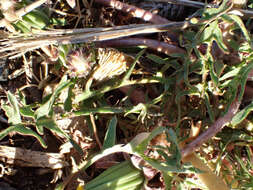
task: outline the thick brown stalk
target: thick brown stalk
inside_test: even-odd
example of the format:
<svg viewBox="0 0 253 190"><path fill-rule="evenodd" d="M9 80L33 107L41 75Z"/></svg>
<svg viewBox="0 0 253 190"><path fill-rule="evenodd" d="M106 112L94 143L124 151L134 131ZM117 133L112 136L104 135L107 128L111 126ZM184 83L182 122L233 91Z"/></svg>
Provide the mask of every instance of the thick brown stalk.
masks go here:
<svg viewBox="0 0 253 190"><path fill-rule="evenodd" d="M109 6L116 9L121 11L127 13L131 14L133 17L139 18L147 22L150 22L156 24L163 24L172 22L156 14L154 14L150 12L132 5L115 0L94 0L95 3L99 3L105 5L105 6ZM170 37L172 41L177 41L177 35L179 34L172 32L174 31L170 31L170 32L168 35L169 39Z"/></svg>
<svg viewBox="0 0 253 190"><path fill-rule="evenodd" d="M120 10L124 12L129 13L134 17L143 19L145 21L153 23L158 24L168 23L169 21L167 19L155 14L153 14L150 12L132 5L131 5L114 0L94 0L94 2L102 4L106 6L109 6L118 10Z"/></svg>
<svg viewBox="0 0 253 190"><path fill-rule="evenodd" d="M205 142L217 134L223 127L224 126L229 123L237 112L239 108L240 104L240 102L236 99L230 106L228 111L225 115L221 117L216 121L203 133L199 136L193 141L184 148L181 151L182 156L183 158L189 155L195 151L197 149Z"/></svg>
<svg viewBox="0 0 253 190"><path fill-rule="evenodd" d="M133 46L144 45L151 49L155 50L156 51L161 52L167 55L176 54L184 54L187 52L181 48L177 47L177 46L155 40L148 39L142 38L123 38L121 39L117 39L113 40L103 41L98 43L98 46L103 47L118 47Z"/></svg>

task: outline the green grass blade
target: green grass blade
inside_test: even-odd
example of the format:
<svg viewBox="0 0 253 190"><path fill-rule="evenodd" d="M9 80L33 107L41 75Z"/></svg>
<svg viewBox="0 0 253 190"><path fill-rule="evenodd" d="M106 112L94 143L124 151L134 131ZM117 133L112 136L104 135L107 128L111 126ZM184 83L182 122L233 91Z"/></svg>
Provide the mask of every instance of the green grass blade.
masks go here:
<svg viewBox="0 0 253 190"><path fill-rule="evenodd" d="M94 186L91 184L96 183L96 180L99 181L102 179L104 179L104 177L106 177L116 172L122 168L125 168L125 170L127 166L131 164L130 161L126 160L126 161L116 164L113 166L107 169L102 173L100 175L93 179L85 185L91 186L89 187Z"/></svg>
<svg viewBox="0 0 253 190"><path fill-rule="evenodd" d="M125 175L122 175L115 179L99 185L91 188L85 188L85 190L109 190L107 189L114 190L125 190L129 188L135 186L133 187L140 185L144 180L139 170L138 172L137 168L135 171L132 171ZM138 183L136 183L136 179L137 181L138 179ZM135 183L131 183L134 181Z"/></svg>
<svg viewBox="0 0 253 190"><path fill-rule="evenodd" d="M153 78L145 78L138 80L128 80L121 82L115 81L117 80L112 80L114 83L103 87L103 88L93 91L87 91L81 94L76 97L74 102L78 103L79 102L95 96L101 95L107 92L112 90L117 89L124 86L140 84L155 83L160 83L158 82L164 83L168 81L168 80L165 79L160 77L161 78L155 77L151 77Z"/></svg>
<svg viewBox="0 0 253 190"><path fill-rule="evenodd" d="M215 119L214 114L212 108L210 104L209 97L208 93L205 93L204 98L204 99L207 109L211 122L214 122Z"/></svg>
<svg viewBox="0 0 253 190"><path fill-rule="evenodd" d="M64 110L69 111L73 110L72 109L72 98L74 95L72 91L73 87L74 89L74 84L71 84L69 87L68 91L68 95L64 103Z"/></svg>
<svg viewBox="0 0 253 190"><path fill-rule="evenodd" d="M124 113L128 111L130 109L118 107L99 107L97 108L82 108L80 109L81 110L75 111L72 113L76 116L87 115L100 113L105 114L115 114Z"/></svg>
<svg viewBox="0 0 253 190"><path fill-rule="evenodd" d="M110 121L108 127L107 132L106 132L104 141L103 148L104 149L114 146L116 142L116 130L117 122L117 118L115 115Z"/></svg>
<svg viewBox="0 0 253 190"><path fill-rule="evenodd" d="M119 167L117 166L118 169L116 171L113 167L109 168L105 171L108 174L107 175L103 174L104 172L101 175L104 177L100 177L100 174L99 176L88 183L86 184L85 189L100 189L97 187L100 187L113 186L112 184L116 181L115 185L119 185L124 183L131 178L134 178L141 172L137 169L128 161L127 164L127 166L124 162L116 165L124 165L123 167ZM109 171L112 170L114 171L114 172ZM108 170L110 170L107 172L106 171Z"/></svg>
<svg viewBox="0 0 253 190"><path fill-rule="evenodd" d="M136 58L129 69L124 76L122 81L129 80L131 74L136 64L140 57L144 54L145 50L145 49L141 51L137 54Z"/></svg>

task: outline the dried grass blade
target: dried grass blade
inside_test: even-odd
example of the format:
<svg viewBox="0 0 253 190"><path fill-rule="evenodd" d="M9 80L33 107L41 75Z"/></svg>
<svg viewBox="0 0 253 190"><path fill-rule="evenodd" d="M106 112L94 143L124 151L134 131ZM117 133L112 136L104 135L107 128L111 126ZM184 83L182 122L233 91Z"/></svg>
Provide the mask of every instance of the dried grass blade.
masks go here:
<svg viewBox="0 0 253 190"><path fill-rule="evenodd" d="M58 45L67 44L86 43L114 39L129 36L148 33L154 33L167 31L170 28L178 28L183 27L190 23L186 22L173 22L175 23L161 24L153 24L129 26L123 26L123 29L114 29L107 31L94 32L86 33L88 32L82 33L76 33L70 34L41 36L41 37L37 35L26 38L12 38L8 39L0 44L0 53L5 54L0 57L4 57L8 55L13 55L13 52L18 53L22 53L36 49L47 45L54 44Z"/></svg>

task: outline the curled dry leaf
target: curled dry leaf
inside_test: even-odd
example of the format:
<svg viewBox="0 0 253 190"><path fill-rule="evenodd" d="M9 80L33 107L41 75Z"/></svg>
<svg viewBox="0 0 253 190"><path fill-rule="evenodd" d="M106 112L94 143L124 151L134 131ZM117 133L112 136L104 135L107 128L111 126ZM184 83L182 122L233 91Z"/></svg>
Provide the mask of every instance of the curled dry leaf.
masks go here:
<svg viewBox="0 0 253 190"><path fill-rule="evenodd" d="M143 173L146 179L149 180L150 180L155 177L155 176L159 171L155 169L150 166L141 158L137 156L133 155L131 158L132 163L135 167L140 169L140 167L143 171Z"/></svg>

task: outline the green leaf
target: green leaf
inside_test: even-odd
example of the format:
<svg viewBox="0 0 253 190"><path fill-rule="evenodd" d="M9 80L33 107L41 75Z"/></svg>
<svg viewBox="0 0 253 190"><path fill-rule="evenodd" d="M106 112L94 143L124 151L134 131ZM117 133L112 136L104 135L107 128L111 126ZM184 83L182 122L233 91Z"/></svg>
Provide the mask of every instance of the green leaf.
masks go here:
<svg viewBox="0 0 253 190"><path fill-rule="evenodd" d="M28 23L27 25L24 21L17 21L19 22L15 23L15 25L14 25L17 30L23 32L23 33L27 33L31 32L31 27Z"/></svg>
<svg viewBox="0 0 253 190"><path fill-rule="evenodd" d="M111 107L106 106L106 107L90 108L86 108L84 107L77 111L75 111L72 113L76 116L87 115L99 113L104 114L111 114L124 113L130 110L128 109L130 108L115 107Z"/></svg>
<svg viewBox="0 0 253 190"><path fill-rule="evenodd" d="M233 117L231 122L232 126L236 126L237 125L244 120L253 109L253 102L250 104L242 110L239 112Z"/></svg>
<svg viewBox="0 0 253 190"><path fill-rule="evenodd" d="M215 86L217 87L219 82L219 77L218 79L216 72L215 74L214 65L214 61L213 63L210 59L208 62L210 73L211 78Z"/></svg>
<svg viewBox="0 0 253 190"><path fill-rule="evenodd" d="M57 27L62 26L66 26L67 24L67 22L65 18L50 18L51 23L54 25L59 26Z"/></svg>
<svg viewBox="0 0 253 190"><path fill-rule="evenodd" d="M217 26L213 31L213 33L215 40L216 41L218 45L223 51L228 53L229 51L225 44L224 45L223 38L223 34L220 28Z"/></svg>
<svg viewBox="0 0 253 190"><path fill-rule="evenodd" d="M64 110L69 111L71 111L72 107L72 96L74 95L72 91L73 87L74 89L74 84L71 84L68 90L68 95L64 103Z"/></svg>
<svg viewBox="0 0 253 190"><path fill-rule="evenodd" d="M19 110L18 102L15 96L10 92L8 92L7 95L8 101L9 101L11 106L3 105L2 107L6 113L7 117L8 117L8 121L11 125L15 125L21 123L21 118Z"/></svg>
<svg viewBox="0 0 253 190"><path fill-rule="evenodd" d="M140 154L144 154L144 152L145 152L150 141L156 136L166 131L168 131L168 129L164 127L158 127L152 131L149 136L137 145L135 146L134 151L135 153ZM133 143L131 140L130 145Z"/></svg>
<svg viewBox="0 0 253 190"><path fill-rule="evenodd" d="M203 42L208 41L206 40L210 40L210 39L213 35L214 31L218 26L219 28L218 24L218 20L215 20L215 21L211 23L208 27L205 28L201 35L200 41Z"/></svg>
<svg viewBox="0 0 253 190"><path fill-rule="evenodd" d="M171 129L170 128L168 132L169 136L167 134L167 139L171 140L173 142L176 147L176 151L173 153L176 161L178 166L181 161L181 154L177 138L176 133Z"/></svg>
<svg viewBox="0 0 253 190"><path fill-rule="evenodd" d="M111 176L114 174L119 170L124 169L128 170L131 169L131 161L129 160L125 160L127 161L124 161L118 164L116 164L111 167L107 169L102 173L100 175L90 181L90 183L89 181L85 187L87 188L88 186L89 188L93 186L97 183L102 183L101 179L102 180L106 182L112 179L112 177L117 177L119 176ZM104 179L107 178L106 180Z"/></svg>
<svg viewBox="0 0 253 190"><path fill-rule="evenodd" d="M34 115L34 111L33 111L31 106L29 105L25 105L27 106L20 107L20 114L23 116L28 117L32 117L33 119Z"/></svg>
<svg viewBox="0 0 253 190"><path fill-rule="evenodd" d="M11 132L16 132L22 135L32 136L36 138L40 143L43 146L41 147L47 148L47 146L45 142L44 141L41 136L40 136L35 132L29 128L24 126L25 125L20 124L19 125L11 126L4 130L0 132L0 140L1 140Z"/></svg>
<svg viewBox="0 0 253 190"><path fill-rule="evenodd" d="M144 48L143 50L138 53L135 60L134 61L131 65L131 66L125 74L122 81L128 80L134 68L140 57L144 54L145 50Z"/></svg>
<svg viewBox="0 0 253 190"><path fill-rule="evenodd" d="M214 122L215 118L214 119L214 114L210 104L209 97L208 93L205 93L204 98L205 102L208 112L211 122Z"/></svg>
<svg viewBox="0 0 253 190"><path fill-rule="evenodd" d="M248 77L249 72L252 71L253 67L253 63L251 60L251 62L247 64L243 67L242 67L241 71L240 71L238 76L237 76L239 79L240 90L240 94L238 96L238 101L241 101L243 97L246 84Z"/></svg>
<svg viewBox="0 0 253 190"><path fill-rule="evenodd" d="M182 167L182 168L177 166L176 162L173 164L169 165L164 162L158 161L154 159L152 159L144 155L140 156L148 163L153 167L160 171L164 172L168 172L183 173L192 173L201 172L193 167L188 167L190 168L184 167L186 168Z"/></svg>
<svg viewBox="0 0 253 190"><path fill-rule="evenodd" d="M243 160L236 155L235 156L240 165L242 169L243 171L244 169L244 173L246 173L250 176L252 176L251 172L249 172L249 168L247 168Z"/></svg>
<svg viewBox="0 0 253 190"><path fill-rule="evenodd" d="M105 85L100 89L92 91L86 91L79 95L75 98L74 102L79 102L95 96L101 95L111 90L112 90L125 86L133 85L138 84L156 83L162 83L169 82L169 80L161 77L153 77L149 78L146 78L134 80L127 80L123 81L123 80L119 82L117 78L116 80L114 79L107 82L111 84L107 85Z"/></svg>
<svg viewBox="0 0 253 190"><path fill-rule="evenodd" d="M45 116L49 116L48 115L52 109L53 103L54 105L55 100L62 90L66 88L73 83L69 80L67 81L63 81L63 82L61 81L51 96L48 101L47 101L42 105L35 111L35 118L38 119Z"/></svg>
<svg viewBox="0 0 253 190"><path fill-rule="evenodd" d="M239 16L230 14L226 14L222 16L222 18L229 21L230 20L234 21L239 27L242 31L244 35L246 40L247 40L250 45L251 43L251 41L248 31L245 26L243 22Z"/></svg>
<svg viewBox="0 0 253 190"><path fill-rule="evenodd" d="M202 16L202 19L211 20L212 18L214 19L221 14L223 14L230 10L232 7L232 5L230 1L228 0L224 0L221 5L217 8L208 8L204 9Z"/></svg>
<svg viewBox="0 0 253 190"><path fill-rule="evenodd" d="M120 186L122 190L126 188L124 187L127 186L129 181L130 181L134 180L132 179L141 178L143 182L144 178L140 170L139 170L132 165L131 161L125 161L123 162L115 165L109 168L101 174L86 184L85 187L86 190L93 190L101 188L103 185L105 189L113 189L111 190L119 189ZM117 182L117 183L114 182L118 181Z"/></svg>
<svg viewBox="0 0 253 190"><path fill-rule="evenodd" d="M165 189L170 189L170 188L172 184L173 177L169 175L168 176L168 172L162 172L164 171L161 172L162 174L165 186Z"/></svg>
<svg viewBox="0 0 253 190"><path fill-rule="evenodd" d="M38 29L42 29L46 27L50 22L49 17L42 11L36 10L34 10L30 12L22 17L22 20L26 22L24 23Z"/></svg>
<svg viewBox="0 0 253 190"><path fill-rule="evenodd" d="M76 144L72 138L61 129L60 129L52 118L42 117L43 118L39 118L36 122L36 126L43 127L44 127L52 131L53 132L65 137L69 140L75 149L76 149L82 156L83 152L79 145Z"/></svg>
<svg viewBox="0 0 253 190"><path fill-rule="evenodd" d="M193 87L189 90L181 91L177 93L176 98L176 103L179 104L180 100L181 97L185 96L189 95L187 96L196 95L200 95L199 89L195 88L197 87L190 86Z"/></svg>
<svg viewBox="0 0 253 190"><path fill-rule="evenodd" d="M21 93L23 92L18 91L18 93L20 101L21 104L26 105L26 101L25 96Z"/></svg>
<svg viewBox="0 0 253 190"><path fill-rule="evenodd" d="M140 113L138 117L138 119L140 119L143 124L145 119L145 118L147 114L148 106L147 104L139 103L139 104L130 109L126 112L124 116L126 116L130 114L131 113L137 113L141 112Z"/></svg>
<svg viewBox="0 0 253 190"><path fill-rule="evenodd" d="M103 148L104 149L114 146L116 141L116 130L117 122L117 118L115 115L110 121L108 127L105 137L104 141Z"/></svg>
<svg viewBox="0 0 253 190"><path fill-rule="evenodd" d="M219 78L219 81L227 80L227 79L237 76L240 71L241 68L237 67L239 68L232 68L231 71L226 72L223 76Z"/></svg>
<svg viewBox="0 0 253 190"><path fill-rule="evenodd" d="M162 64L167 64L172 65L168 63L170 62L166 59L168 58L164 59L156 55L152 54L147 54L147 56L146 57L156 63L159 64L164 65Z"/></svg>

